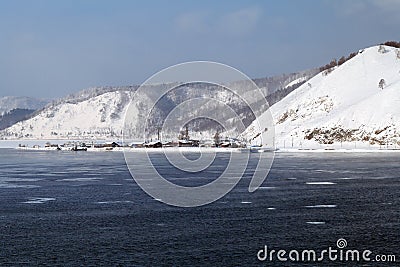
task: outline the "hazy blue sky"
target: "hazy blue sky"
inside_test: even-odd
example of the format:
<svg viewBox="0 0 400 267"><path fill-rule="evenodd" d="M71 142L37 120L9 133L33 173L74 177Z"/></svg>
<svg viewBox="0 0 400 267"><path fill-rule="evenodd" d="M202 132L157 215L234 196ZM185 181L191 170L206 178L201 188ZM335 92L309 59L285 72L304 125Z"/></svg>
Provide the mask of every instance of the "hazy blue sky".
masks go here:
<svg viewBox="0 0 400 267"><path fill-rule="evenodd" d="M210 60L224 63L237 68L253 78L268 76L316 67L356 50L388 40L399 40L400 30L400 0L330 0L224 1L110 1L89 0L41 1L0 0L0 96L10 95L46 97L59 97L91 86L139 84L156 72L171 65L191 60Z"/></svg>

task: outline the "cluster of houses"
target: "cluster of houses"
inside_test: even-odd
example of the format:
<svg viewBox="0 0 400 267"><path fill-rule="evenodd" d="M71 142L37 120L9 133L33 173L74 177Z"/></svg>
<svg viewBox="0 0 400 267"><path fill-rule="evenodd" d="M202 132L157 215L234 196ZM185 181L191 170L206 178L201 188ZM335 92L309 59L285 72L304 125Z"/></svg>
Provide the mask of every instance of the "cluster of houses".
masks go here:
<svg viewBox="0 0 400 267"><path fill-rule="evenodd" d="M236 148L246 148L246 143L234 138L227 138L218 141L220 142L215 142L215 140L200 140L188 139L190 140L183 139L175 141L164 141L162 142L158 140L153 141L141 142L131 142L124 147L133 148L145 148L180 147L193 147ZM34 145L32 149L54 150L77 151L97 150L113 150L116 148L121 148L125 146L119 142L105 142L101 143L89 142L68 142L61 145L48 142L42 147L38 145ZM27 148L26 146L20 144L19 147L21 149Z"/></svg>
<svg viewBox="0 0 400 267"><path fill-rule="evenodd" d="M220 142L215 142L215 140L206 140L182 139L175 141L164 141L164 142L157 140L153 141L137 142L132 142L125 146L131 148L145 148L180 147L193 147L236 148L246 148L246 143L234 138L227 138L225 139L217 140ZM113 150L116 148L120 148L124 147L123 143L117 142L106 142L102 143L88 142L68 142L60 145L48 142L42 147L38 145L34 145L32 149L55 150L78 151L87 151L88 149L99 150ZM19 147L20 149L27 148L26 146L20 144Z"/></svg>
<svg viewBox="0 0 400 267"><path fill-rule="evenodd" d="M213 140L198 140L190 138L189 133L188 127L186 125L185 129L180 131L177 141L161 141L160 129L158 129L157 139L155 141L151 140L150 142L132 142L129 146L133 148L150 148L173 147L214 147L219 148L217 147L226 148L244 148L247 146L246 142L241 141L235 138L227 138L221 139L219 132L216 133Z"/></svg>
<svg viewBox="0 0 400 267"><path fill-rule="evenodd" d="M38 145L33 146L33 149L56 150L78 151L97 150L113 150L116 148L126 147L133 148L151 148L174 147L193 147L228 148L246 148L247 144L245 142L235 138L220 138L218 131L215 135L213 140L198 140L190 138L187 126L186 129L181 131L176 141L161 141L160 132L158 132L158 137L155 141L151 140L150 141L132 142L126 145L119 142L111 142L95 143L94 141L88 142L83 142L71 141L60 145L47 142L43 148ZM19 144L19 148L23 149L28 147Z"/></svg>
<svg viewBox="0 0 400 267"><path fill-rule="evenodd" d="M150 148L173 147L210 147L233 148L246 148L246 143L233 138L228 138L220 141L221 142L216 142L213 140L206 140L182 139L175 141L167 141L161 142L163 141L158 140L147 142L133 142L129 144L129 147L136 148Z"/></svg>

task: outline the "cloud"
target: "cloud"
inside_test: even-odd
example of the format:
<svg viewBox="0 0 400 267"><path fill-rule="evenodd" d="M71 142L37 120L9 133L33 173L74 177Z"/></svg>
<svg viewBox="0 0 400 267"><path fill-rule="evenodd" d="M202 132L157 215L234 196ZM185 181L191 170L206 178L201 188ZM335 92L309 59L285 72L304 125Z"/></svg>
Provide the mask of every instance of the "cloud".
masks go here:
<svg viewBox="0 0 400 267"><path fill-rule="evenodd" d="M350 15L359 14L365 11L367 4L366 2L354 1L347 1L346 5L344 6L343 7L343 14L346 15Z"/></svg>
<svg viewBox="0 0 400 267"><path fill-rule="evenodd" d="M262 13L261 9L254 7L249 7L251 8L246 8L233 12L227 14L222 16L218 23L218 28L222 31L232 35L243 35L253 31L256 27L261 17Z"/></svg>
<svg viewBox="0 0 400 267"><path fill-rule="evenodd" d="M193 13L187 13L179 15L175 20L175 24L178 30L183 32L202 33L206 32L209 27L207 24L207 14L201 13L197 13L191 12Z"/></svg>
<svg viewBox="0 0 400 267"><path fill-rule="evenodd" d="M346 0L336 0L334 1L330 0L326 0L324 1L325 5L331 6L337 14L344 16L351 16L357 14L363 14L368 7L369 4L368 1L362 0L354 0L350 1Z"/></svg>
<svg viewBox="0 0 400 267"><path fill-rule="evenodd" d="M368 0L369 3L371 8L372 8L374 13L380 18L382 18L382 23L388 26L392 26L399 23L400 21L400 17L398 14L400 11L400 1L398 0Z"/></svg>
<svg viewBox="0 0 400 267"><path fill-rule="evenodd" d="M254 31L262 15L262 10L255 7L248 7L228 13L218 13L214 14L208 13L191 12L179 15L174 21L177 29L181 32L199 34L197 33L208 34L212 34L220 36L228 35L231 36L242 36L251 32Z"/></svg>
<svg viewBox="0 0 400 267"><path fill-rule="evenodd" d="M396 13L400 11L400 0L354 0L350 1L346 0L338 0L334 1L326 0L325 3L333 7L337 13L346 16L350 16L358 14L361 15L365 15L365 12L373 10L376 13L392 14L397 17L397 16L392 13Z"/></svg>
<svg viewBox="0 0 400 267"><path fill-rule="evenodd" d="M370 3L381 10L387 12L396 12L400 11L400 1L398 0L369 0Z"/></svg>

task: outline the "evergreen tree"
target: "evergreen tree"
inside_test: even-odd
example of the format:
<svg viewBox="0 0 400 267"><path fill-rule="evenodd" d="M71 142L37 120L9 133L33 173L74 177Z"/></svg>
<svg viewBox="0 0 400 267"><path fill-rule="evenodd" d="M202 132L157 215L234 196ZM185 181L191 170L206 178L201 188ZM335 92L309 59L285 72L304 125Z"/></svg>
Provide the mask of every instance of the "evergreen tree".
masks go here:
<svg viewBox="0 0 400 267"><path fill-rule="evenodd" d="M386 85L386 83L384 79L381 79L379 82L378 87L382 89L383 90Z"/></svg>

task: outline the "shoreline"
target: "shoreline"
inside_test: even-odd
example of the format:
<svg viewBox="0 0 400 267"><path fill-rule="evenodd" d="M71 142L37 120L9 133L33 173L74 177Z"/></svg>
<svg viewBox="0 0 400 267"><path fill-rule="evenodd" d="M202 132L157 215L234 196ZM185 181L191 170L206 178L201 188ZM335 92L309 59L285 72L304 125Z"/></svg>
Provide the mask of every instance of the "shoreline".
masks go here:
<svg viewBox="0 0 400 267"><path fill-rule="evenodd" d="M322 148L314 149L287 149L283 148L277 150L276 153L400 153L400 149L372 149L374 148L366 149L345 149L341 148L337 149L333 148L326 149Z"/></svg>
<svg viewBox="0 0 400 267"><path fill-rule="evenodd" d="M310 148L287 148L277 147L275 151L270 148L265 147L255 148L233 148L225 147L227 148L205 147L173 147L151 148L129 148L125 147L103 148L98 148L88 147L87 152L123 152L124 150L127 152L161 152L166 151L170 152L174 151L181 152L192 152L201 151L206 153L227 152L240 152L244 153L251 150L251 152L264 152L287 153L400 153L400 147L381 147L377 146L373 147L361 146L360 148L342 147L335 147L331 145L330 146L322 147L311 146ZM0 140L0 148L16 149L34 151L52 151L57 149L51 148L44 148L46 142L55 143L55 144L65 142L84 142L88 143L95 142L112 142L112 140L105 139L91 140L69 140L53 139L54 140L45 139L41 140L25 139L19 140ZM33 145L39 145L39 148L34 148ZM68 149L62 149L62 151L71 151ZM19 144L26 146L24 147L19 147Z"/></svg>
<svg viewBox="0 0 400 267"><path fill-rule="evenodd" d="M225 152L246 153L250 152L253 153L272 153L272 152L280 154L313 153L400 153L400 149L330 149L279 149L274 150L266 148L258 148L254 149L248 148L226 148L204 147L175 147L153 148L132 148L124 147L104 148L96 148L88 147L86 151L73 151L68 149L64 149L58 150L54 148L48 148L42 147L38 148L28 147L4 147L0 146L0 149L13 149L23 151L57 151L80 152L116 152L139 153L144 153L142 152L150 153L173 152L179 153L182 152L186 152L217 153Z"/></svg>

